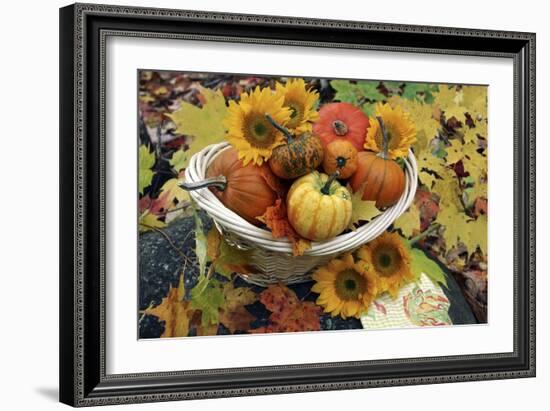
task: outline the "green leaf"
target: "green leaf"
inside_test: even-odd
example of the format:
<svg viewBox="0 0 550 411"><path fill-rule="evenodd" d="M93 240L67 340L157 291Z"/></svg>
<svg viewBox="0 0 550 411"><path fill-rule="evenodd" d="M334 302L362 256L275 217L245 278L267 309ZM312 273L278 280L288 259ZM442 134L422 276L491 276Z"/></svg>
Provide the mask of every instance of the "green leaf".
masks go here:
<svg viewBox="0 0 550 411"><path fill-rule="evenodd" d="M155 154L152 152L150 152L148 147L142 144L139 148L139 165L138 163L139 171L139 193L143 194L145 188L151 184L153 177L154 173L151 169L155 163Z"/></svg>
<svg viewBox="0 0 550 411"><path fill-rule="evenodd" d="M367 99L371 101L377 101L385 99L385 96L379 92L378 87L380 83L379 81L358 81L355 83L345 80L334 80L330 82L332 88L336 90L335 99L343 102L347 102L359 106L359 102Z"/></svg>
<svg viewBox="0 0 550 411"><path fill-rule="evenodd" d="M179 151L174 152L169 162L176 172L178 173L183 169L184 169L186 164L187 164L189 156L188 152L187 152L182 149L177 150Z"/></svg>
<svg viewBox="0 0 550 411"><path fill-rule="evenodd" d="M250 272L249 265L251 254L250 250L242 250L236 247L229 245L221 236L216 227L212 227L207 235L207 255L209 260L213 266L215 272L231 280L231 277L234 272L245 273Z"/></svg>
<svg viewBox="0 0 550 411"><path fill-rule="evenodd" d="M227 112L227 108L224 97L221 91L201 87L200 91L205 100L201 108L187 102L181 102L180 108L173 113L166 115L175 123L177 133L189 136L193 136L193 141L189 144L189 149L185 152L186 156L181 162L177 161L177 166L181 167L180 170L186 167L190 158L206 146L224 141L225 137L225 129L223 125L223 120Z"/></svg>
<svg viewBox="0 0 550 411"><path fill-rule="evenodd" d="M191 307L195 309L201 310L202 314L201 320L203 328L220 323L219 322L219 309L224 305L225 301L223 290L219 281L214 278L210 279L205 276L203 276L191 291Z"/></svg>
<svg viewBox="0 0 550 411"><path fill-rule="evenodd" d="M410 248L411 264L411 268L416 278L419 278L422 273L429 277L433 282L441 284L448 288L447 284L446 275L445 273L436 262L431 259L421 250L417 248Z"/></svg>
<svg viewBox="0 0 550 411"><path fill-rule="evenodd" d="M415 100L422 101L428 104L432 103L434 99L432 92L438 91L439 87L435 85L423 83L405 83L404 92L403 90L402 98L410 100Z"/></svg>
<svg viewBox="0 0 550 411"><path fill-rule="evenodd" d="M357 85L357 89L360 95L365 98L371 100L381 100L385 99L385 96L379 92L378 87L380 83L379 81L358 81Z"/></svg>
<svg viewBox="0 0 550 411"><path fill-rule="evenodd" d="M356 105L358 102L358 98L356 94L356 87L347 80L332 80L330 83L331 87L336 91L335 99L343 102L347 102Z"/></svg>
<svg viewBox="0 0 550 411"><path fill-rule="evenodd" d="M361 106L361 110L368 116L370 117L374 117L375 108L375 104L373 103L366 103Z"/></svg>
<svg viewBox="0 0 550 411"><path fill-rule="evenodd" d="M395 95L396 93L393 92L398 91L399 91L402 83L401 82L383 81L384 85L390 92L391 93Z"/></svg>

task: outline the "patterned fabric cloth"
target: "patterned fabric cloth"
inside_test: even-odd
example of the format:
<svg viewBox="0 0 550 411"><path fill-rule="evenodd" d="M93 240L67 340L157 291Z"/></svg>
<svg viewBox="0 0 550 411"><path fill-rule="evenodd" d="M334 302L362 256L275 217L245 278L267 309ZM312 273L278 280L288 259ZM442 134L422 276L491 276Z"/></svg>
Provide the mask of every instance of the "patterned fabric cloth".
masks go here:
<svg viewBox="0 0 550 411"><path fill-rule="evenodd" d="M367 313L361 316L361 322L364 329L396 328L426 326L453 325L448 313L450 303L440 286L433 282L423 273L418 281L404 286L400 291L397 298L393 299L389 294L385 293L371 304Z"/></svg>

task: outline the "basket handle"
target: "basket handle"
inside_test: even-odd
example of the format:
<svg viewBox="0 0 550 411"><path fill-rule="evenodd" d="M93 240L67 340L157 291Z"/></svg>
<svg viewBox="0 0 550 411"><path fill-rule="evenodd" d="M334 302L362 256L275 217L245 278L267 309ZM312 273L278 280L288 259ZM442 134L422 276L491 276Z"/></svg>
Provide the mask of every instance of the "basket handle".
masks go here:
<svg viewBox="0 0 550 411"><path fill-rule="evenodd" d="M194 182L183 182L179 183L180 187L188 191L192 191L208 187L214 187L222 191L226 190L227 184L227 178L223 175L215 177L211 177L200 181Z"/></svg>

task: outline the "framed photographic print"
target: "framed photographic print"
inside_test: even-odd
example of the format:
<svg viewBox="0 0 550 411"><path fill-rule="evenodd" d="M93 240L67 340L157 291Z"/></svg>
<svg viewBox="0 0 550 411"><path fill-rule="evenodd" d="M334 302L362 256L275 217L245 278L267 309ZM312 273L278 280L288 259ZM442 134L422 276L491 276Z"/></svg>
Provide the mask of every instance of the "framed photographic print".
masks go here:
<svg viewBox="0 0 550 411"><path fill-rule="evenodd" d="M527 377L535 376L535 34L527 33L80 4L60 9L61 165L60 400L78 406Z"/></svg>

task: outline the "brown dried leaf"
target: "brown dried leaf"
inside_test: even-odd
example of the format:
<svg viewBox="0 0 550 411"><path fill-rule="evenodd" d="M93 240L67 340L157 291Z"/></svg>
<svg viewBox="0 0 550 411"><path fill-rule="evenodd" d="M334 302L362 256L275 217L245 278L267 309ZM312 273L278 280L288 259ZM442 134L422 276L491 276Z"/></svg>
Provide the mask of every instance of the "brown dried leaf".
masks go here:
<svg viewBox="0 0 550 411"><path fill-rule="evenodd" d="M292 243L293 249L293 255L296 256L303 255L304 252L311 247L311 242L298 235L289 222L287 216L286 207L284 201L280 198L276 200L274 205L267 208L265 213L261 216L258 216L257 219L264 223L272 232L274 238L288 237Z"/></svg>
<svg viewBox="0 0 550 411"><path fill-rule="evenodd" d="M232 334L238 331L248 331L250 327L250 323L255 320L255 317L251 314L248 311L244 306L241 306L231 311L221 310L220 313L220 321L223 325L227 327Z"/></svg>
<svg viewBox="0 0 550 411"><path fill-rule="evenodd" d="M320 322L321 308L314 303L309 301L304 302L299 300L294 292L281 283L276 285L271 285L260 294L260 301L272 313L269 318L270 323L268 326L255 329L250 331L255 333L274 332L320 331Z"/></svg>

